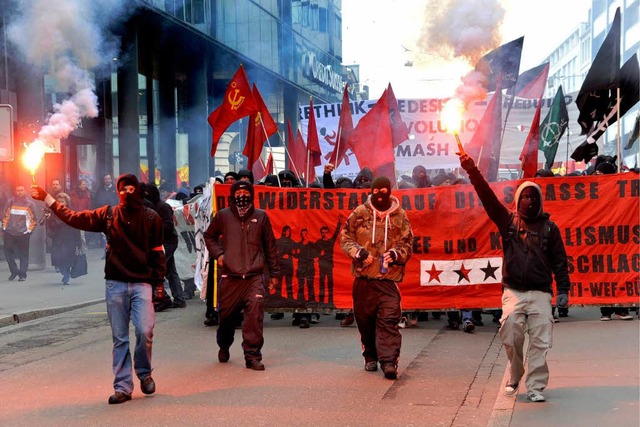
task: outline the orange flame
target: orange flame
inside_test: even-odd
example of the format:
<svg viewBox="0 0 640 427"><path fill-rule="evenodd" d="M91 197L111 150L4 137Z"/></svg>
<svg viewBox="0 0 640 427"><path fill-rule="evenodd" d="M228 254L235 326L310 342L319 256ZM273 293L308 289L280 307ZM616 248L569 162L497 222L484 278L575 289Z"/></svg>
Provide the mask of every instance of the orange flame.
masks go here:
<svg viewBox="0 0 640 427"><path fill-rule="evenodd" d="M449 132L456 133L460 128L462 118L464 111L464 103L460 100L456 98L451 98L444 104L441 116L441 119L444 124Z"/></svg>
<svg viewBox="0 0 640 427"><path fill-rule="evenodd" d="M25 151L22 157L22 161L24 166L29 170L32 176L34 176L36 170L40 164L43 158L45 153L51 150L46 147L43 141L37 139L31 143L27 145L25 143Z"/></svg>

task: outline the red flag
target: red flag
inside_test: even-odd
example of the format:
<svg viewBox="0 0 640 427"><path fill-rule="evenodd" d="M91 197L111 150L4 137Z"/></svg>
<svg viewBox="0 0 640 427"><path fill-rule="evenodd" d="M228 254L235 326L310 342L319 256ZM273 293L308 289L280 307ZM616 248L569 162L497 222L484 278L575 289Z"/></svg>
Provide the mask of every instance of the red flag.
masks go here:
<svg viewBox="0 0 640 427"><path fill-rule="evenodd" d="M309 152L309 174L307 182L312 182L315 178L315 166L321 165L321 157L322 153L320 148L315 115L315 111L313 107L313 102L310 98L309 115L309 119L307 133L307 148Z"/></svg>
<svg viewBox="0 0 640 427"><path fill-rule="evenodd" d="M267 171L266 173L265 167L261 159L257 159L259 160L255 162L251 168L254 178L254 182L257 182L267 175Z"/></svg>
<svg viewBox="0 0 640 427"><path fill-rule="evenodd" d="M299 130L295 139L294 137L289 119L287 119L287 143L290 160L292 166L290 169L300 178L304 168L306 164L306 148Z"/></svg>
<svg viewBox="0 0 640 427"><path fill-rule="evenodd" d="M266 174L273 174L274 172L274 163L272 153L270 153L268 159L265 169Z"/></svg>
<svg viewBox="0 0 640 427"><path fill-rule="evenodd" d="M502 100L501 85L501 79L498 77L497 88L485 111L483 116L474 134L469 142L465 145L465 150L471 157L475 159L479 169L489 182L493 182L497 180L498 169L501 145Z"/></svg>
<svg viewBox="0 0 640 427"><path fill-rule="evenodd" d="M409 131L405 123L403 122L399 112L398 103L390 83L389 82L387 90L389 114L391 124L393 147L396 147L409 138Z"/></svg>
<svg viewBox="0 0 640 427"><path fill-rule="evenodd" d="M263 146L266 140L277 131L277 126L269 112L260 94L256 85L254 83L253 88L253 97L256 102L258 108L257 112L251 114L249 120L246 144L244 148L243 153L248 159L247 165L251 168L261 155Z"/></svg>
<svg viewBox="0 0 640 427"><path fill-rule="evenodd" d="M512 92L518 97L530 99L536 99L542 97L546 86L550 64L549 62L538 66L524 72L519 76L515 86L510 89L507 93Z"/></svg>
<svg viewBox="0 0 640 427"><path fill-rule="evenodd" d="M394 147L393 147L391 123L389 115L387 90L383 94L371 110L362 117L351 134L349 141L349 145L357 158L360 168L369 167L373 172L375 177L377 170L395 162ZM389 172L387 168L385 174L393 182L395 182L395 171L392 176L388 176Z"/></svg>
<svg viewBox="0 0 640 427"><path fill-rule="evenodd" d="M213 129L211 154L212 158L215 154L220 137L231 124L241 118L258 111L258 107L252 95L250 86L244 69L241 65L227 87L222 104L212 112L208 118L208 122Z"/></svg>
<svg viewBox="0 0 640 427"><path fill-rule="evenodd" d="M538 167L538 151L540 132L540 114L542 101L542 97L540 97L531 126L531 128L524 145L519 160L522 162L523 178L534 178Z"/></svg>
<svg viewBox="0 0 640 427"><path fill-rule="evenodd" d="M353 123L350 106L350 102L348 94L348 83L344 90L341 110L338 127L338 133L339 137L336 143L336 147L331 155L330 162L334 164L336 169L340 163L346 156L346 152L349 148L348 141L353 129Z"/></svg>

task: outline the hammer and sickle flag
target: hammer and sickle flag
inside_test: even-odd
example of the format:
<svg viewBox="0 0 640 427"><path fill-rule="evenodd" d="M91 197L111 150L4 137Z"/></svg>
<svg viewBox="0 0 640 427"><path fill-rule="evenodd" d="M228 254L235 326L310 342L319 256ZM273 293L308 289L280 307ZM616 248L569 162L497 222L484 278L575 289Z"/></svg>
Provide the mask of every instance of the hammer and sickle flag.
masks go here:
<svg viewBox="0 0 640 427"><path fill-rule="evenodd" d="M244 68L241 64L239 68L229 83L225 92L222 104L211 113L208 118L208 122L213 129L211 154L212 158L215 154L219 140L228 127L234 122L242 118L258 111L258 106L252 94L251 87L248 81Z"/></svg>

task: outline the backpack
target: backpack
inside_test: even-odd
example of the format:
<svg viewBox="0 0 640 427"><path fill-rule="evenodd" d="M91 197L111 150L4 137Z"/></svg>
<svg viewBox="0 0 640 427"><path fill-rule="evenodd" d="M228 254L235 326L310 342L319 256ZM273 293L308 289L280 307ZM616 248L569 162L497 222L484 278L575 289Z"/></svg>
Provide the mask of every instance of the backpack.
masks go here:
<svg viewBox="0 0 640 427"><path fill-rule="evenodd" d="M533 236L541 236L541 246L543 253L547 254L549 240L549 236L551 231L551 221L547 218L543 226L542 233L540 233L533 231L529 231L529 234ZM516 236L518 231L519 225L519 217L515 214L510 225L509 230L507 234L507 240L509 240Z"/></svg>

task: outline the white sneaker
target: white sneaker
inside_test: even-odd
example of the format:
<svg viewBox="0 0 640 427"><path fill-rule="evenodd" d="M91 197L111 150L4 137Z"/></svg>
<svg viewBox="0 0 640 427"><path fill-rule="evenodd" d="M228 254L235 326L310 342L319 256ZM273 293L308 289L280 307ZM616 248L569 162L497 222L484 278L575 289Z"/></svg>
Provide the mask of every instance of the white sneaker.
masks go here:
<svg viewBox="0 0 640 427"><path fill-rule="evenodd" d="M504 389L504 394L507 396L513 396L517 393L519 385L520 384L516 383L514 384L507 384Z"/></svg>
<svg viewBox="0 0 640 427"><path fill-rule="evenodd" d="M402 329L406 328L407 323L407 319L406 317L402 317L398 325L399 328Z"/></svg>
<svg viewBox="0 0 640 427"><path fill-rule="evenodd" d="M532 402L545 402L546 399L545 398L541 393L531 391L533 392L528 392L526 396L528 400L530 400Z"/></svg>
<svg viewBox="0 0 640 427"><path fill-rule="evenodd" d="M609 321L611 320L611 316L606 315L602 315L600 319L602 321Z"/></svg>
<svg viewBox="0 0 640 427"><path fill-rule="evenodd" d="M628 313L626 314L613 314L612 318L614 319L621 320L631 320L634 318Z"/></svg>

